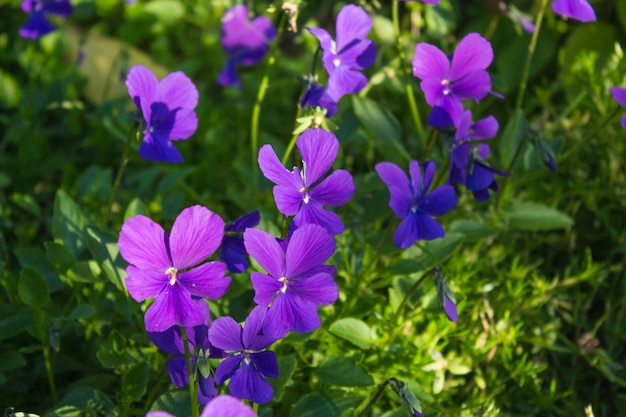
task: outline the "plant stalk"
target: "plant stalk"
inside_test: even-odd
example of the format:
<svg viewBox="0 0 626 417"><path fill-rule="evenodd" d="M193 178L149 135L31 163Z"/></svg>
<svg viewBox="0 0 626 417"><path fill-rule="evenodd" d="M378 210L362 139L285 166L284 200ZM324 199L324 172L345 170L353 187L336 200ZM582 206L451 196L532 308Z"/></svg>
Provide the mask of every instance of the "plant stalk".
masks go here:
<svg viewBox="0 0 626 417"><path fill-rule="evenodd" d="M58 398L52 368L50 354L50 347L46 344L42 345L46 371L49 385L53 400L56 405L58 402Z"/></svg>
<svg viewBox="0 0 626 417"><path fill-rule="evenodd" d="M191 405L192 417L199 417L197 391L192 364L191 354L190 352L186 330L182 325L181 328L181 332L183 341L187 370L189 385L189 390Z"/></svg>
<svg viewBox="0 0 626 417"><path fill-rule="evenodd" d="M119 189L124 172L129 160L129 155L132 141L136 134L138 125L134 120L131 124L127 138L127 139L120 163L109 198L105 220L105 226L109 223L111 217L112 211L112 207Z"/></svg>

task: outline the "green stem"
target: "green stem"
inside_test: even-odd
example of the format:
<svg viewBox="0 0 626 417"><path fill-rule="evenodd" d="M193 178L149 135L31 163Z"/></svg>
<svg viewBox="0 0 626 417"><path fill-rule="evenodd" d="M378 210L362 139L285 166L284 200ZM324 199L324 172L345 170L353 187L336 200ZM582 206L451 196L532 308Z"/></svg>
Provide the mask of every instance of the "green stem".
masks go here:
<svg viewBox="0 0 626 417"><path fill-rule="evenodd" d="M288 145L284 155L281 161L284 166L286 166L288 160L290 155L293 150L295 144L298 137L298 135L293 135Z"/></svg>
<svg viewBox="0 0 626 417"><path fill-rule="evenodd" d="M402 311L410 298L416 290L426 279L428 277L433 273L433 268L423 274L413 285L409 290L401 302L396 311L392 319L392 323L396 324L402 312Z"/></svg>
<svg viewBox="0 0 626 417"><path fill-rule="evenodd" d="M54 404L57 404L58 402L57 392L52 369L50 354L50 347L44 344L43 349L44 359L45 365L48 381Z"/></svg>
<svg viewBox="0 0 626 417"><path fill-rule="evenodd" d="M403 74L405 90L414 124L420 141L423 140L424 135L423 128L414 96L413 90L410 81L409 75L406 68L406 58L401 43L399 18L398 13L398 1L393 0L392 3L392 17L396 42L396 47L400 63L401 70Z"/></svg>
<svg viewBox="0 0 626 417"><path fill-rule="evenodd" d="M132 122L130 127L125 146L122 156L120 164L109 198L105 220L105 225L107 225L110 220L111 215L112 211L112 207L114 202L127 164L128 164L131 145L133 139L136 135L137 127L137 122Z"/></svg>
<svg viewBox="0 0 626 417"><path fill-rule="evenodd" d="M189 390L191 405L192 417L199 417L198 407L196 385L192 364L191 354L190 352L186 330L182 325L181 328L181 332L183 341L187 370L189 385Z"/></svg>
<svg viewBox="0 0 626 417"><path fill-rule="evenodd" d="M262 106L269 83L269 79L272 68L276 60L276 52L284 26L285 13L281 12L278 24L278 34L270 49L265 73L261 82L253 109L251 123L251 165L253 172L253 185L255 193L258 188L257 173L256 169L257 165L257 153L259 137L259 120Z"/></svg>
<svg viewBox="0 0 626 417"><path fill-rule="evenodd" d="M358 417L363 417L367 415L371 410L383 394L385 388L387 384L387 380L381 384L380 385L377 391L370 401L368 403L364 409L356 416Z"/></svg>

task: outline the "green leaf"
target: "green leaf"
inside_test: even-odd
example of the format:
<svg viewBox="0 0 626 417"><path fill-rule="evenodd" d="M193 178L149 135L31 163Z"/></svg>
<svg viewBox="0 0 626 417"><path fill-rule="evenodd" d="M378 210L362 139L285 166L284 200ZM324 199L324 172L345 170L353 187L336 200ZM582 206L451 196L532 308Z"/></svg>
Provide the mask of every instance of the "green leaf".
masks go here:
<svg viewBox="0 0 626 417"><path fill-rule="evenodd" d="M368 349L372 347L374 343L374 339L372 337L372 332L367 324L360 320L352 318L343 318L336 321L329 327L329 331L336 336L341 338L353 344L362 349Z"/></svg>
<svg viewBox="0 0 626 417"><path fill-rule="evenodd" d="M39 205L31 195L18 193L13 193L12 198L13 202L26 211L38 218L41 217L41 210Z"/></svg>
<svg viewBox="0 0 626 417"><path fill-rule="evenodd" d="M136 400L140 399L146 392L148 381L148 365L145 361L132 367L130 371L122 376L122 389L125 394Z"/></svg>
<svg viewBox="0 0 626 417"><path fill-rule="evenodd" d="M95 261L84 261L76 264L69 269L67 273L68 278L73 281L87 283L97 283L102 281L99 277L100 273L100 269Z"/></svg>
<svg viewBox="0 0 626 417"><path fill-rule="evenodd" d="M458 233L446 233L444 238L426 242L422 247L424 253L417 257L416 261L421 263L426 270L440 264L450 257L463 241L465 235Z"/></svg>
<svg viewBox="0 0 626 417"><path fill-rule="evenodd" d="M595 22L594 24L588 25L579 25L572 30L564 46L563 68L566 72L571 70L571 66L575 63L577 55L582 51L592 51L597 54L599 60L598 65L603 65L613 52L615 43L618 41L618 32L615 26L602 22Z"/></svg>
<svg viewBox="0 0 626 417"><path fill-rule="evenodd" d="M105 348L102 350L97 351L96 356L100 363L107 368L114 369L120 368L120 367L134 363L133 359L127 355L123 356L119 356Z"/></svg>
<svg viewBox="0 0 626 417"><path fill-rule="evenodd" d="M493 235L496 231L474 220L464 219L466 220L461 219L453 221L447 229L447 233L461 233L465 236L464 241L473 242L484 238Z"/></svg>
<svg viewBox="0 0 626 417"><path fill-rule="evenodd" d="M25 248L21 249L16 249L14 252L20 264L24 268L30 268L38 272L45 280L51 292L55 292L67 286L65 283L61 281L58 273L43 251L33 248Z"/></svg>
<svg viewBox="0 0 626 417"><path fill-rule="evenodd" d="M283 394L284 389L286 385L290 380L294 373L296 366L296 361L293 355L285 355L278 358L279 376L276 378L270 378L269 381L273 388L274 392L274 402L280 402Z"/></svg>
<svg viewBox="0 0 626 417"><path fill-rule="evenodd" d="M79 208L69 195L62 190L58 190L55 199L54 204L52 224L52 231L55 241L63 243L70 253L77 258L84 252L86 245L86 240L83 231L87 223L86 219Z"/></svg>
<svg viewBox="0 0 626 417"><path fill-rule="evenodd" d="M146 216L149 216L149 212L147 208L143 202L138 198L134 198L129 204L125 212L124 217L124 221L138 214Z"/></svg>
<svg viewBox="0 0 626 417"><path fill-rule="evenodd" d="M355 407L364 400L364 396L356 394L339 391L330 391L326 392L315 392L304 396L294 405L290 413L290 417L339 417L342 413L351 408Z"/></svg>
<svg viewBox="0 0 626 417"><path fill-rule="evenodd" d="M23 302L26 304L36 308L40 308L44 306L48 303L50 296L48 287L45 281L37 271L29 268L23 268L20 273L18 283L18 293Z"/></svg>
<svg viewBox="0 0 626 417"><path fill-rule="evenodd" d="M341 386L350 387L361 386L361 387L374 385L374 381L364 368L351 359L340 357L331 357L324 360L319 367L314 370L314 374L323 382L335 386Z"/></svg>
<svg viewBox="0 0 626 417"><path fill-rule="evenodd" d="M529 230L547 230L565 228L571 226L574 222L572 218L565 214L553 208L537 203L525 202L516 204L503 213L504 217L507 221L508 225L511 229Z"/></svg>
<svg viewBox="0 0 626 417"><path fill-rule="evenodd" d="M189 417L191 414L191 409L189 395L187 390L178 389L169 391L163 394L155 401L150 410L151 411L165 411L177 417Z"/></svg>
<svg viewBox="0 0 626 417"><path fill-rule="evenodd" d="M118 355L124 354L126 349L127 343L125 338L117 329L113 329L109 334L108 341L112 348L114 353Z"/></svg>
<svg viewBox="0 0 626 417"><path fill-rule="evenodd" d="M180 2L173 0L155 0L157 1L152 1L142 6L146 12L154 15L156 19L166 24L172 24L184 17L185 11L184 6Z"/></svg>
<svg viewBox="0 0 626 417"><path fill-rule="evenodd" d="M71 267L76 263L76 259L72 255L62 244L51 241L43 243L46 251L47 259L53 264L55 269L60 273L65 274L67 270Z"/></svg>
<svg viewBox="0 0 626 417"><path fill-rule="evenodd" d="M20 314L11 317L0 320L0 341L11 338L17 335L23 331L29 326L33 324L34 322L33 316L29 314Z"/></svg>
<svg viewBox="0 0 626 417"><path fill-rule="evenodd" d="M91 317L96 311L94 307L88 304L85 304L78 306L71 311L67 319L74 320Z"/></svg>
<svg viewBox="0 0 626 417"><path fill-rule="evenodd" d="M26 366L27 362L23 355L16 351L9 351L0 355L0 372L11 371Z"/></svg>
<svg viewBox="0 0 626 417"><path fill-rule="evenodd" d="M513 158L516 150L528 128L528 123L523 110L520 109L512 115L508 121L501 138L500 142L501 162L503 167L507 167Z"/></svg>
<svg viewBox="0 0 626 417"><path fill-rule="evenodd" d="M425 12L426 30L429 35L436 38L441 38L451 34L456 26L456 21L457 17L455 11L455 8L450 0L442 0L437 7L426 7ZM460 10L457 5L456 10Z"/></svg>
<svg viewBox="0 0 626 417"><path fill-rule="evenodd" d="M107 231L103 231L95 227L87 227L86 230L88 248L95 260L99 263L107 278L121 291L126 291L122 280L125 275L125 270L126 264L122 259L119 253L116 236Z"/></svg>

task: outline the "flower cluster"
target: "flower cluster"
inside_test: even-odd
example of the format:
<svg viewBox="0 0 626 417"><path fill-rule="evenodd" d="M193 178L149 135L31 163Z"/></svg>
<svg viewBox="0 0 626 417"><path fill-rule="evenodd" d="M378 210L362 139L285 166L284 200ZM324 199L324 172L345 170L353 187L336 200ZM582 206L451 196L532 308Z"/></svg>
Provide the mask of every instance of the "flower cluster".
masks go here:
<svg viewBox="0 0 626 417"><path fill-rule="evenodd" d="M24 12L30 15L24 25L20 28L19 32L20 36L27 38L36 39L55 30L55 27L48 21L47 14L58 15L66 18L72 14L73 8L69 0L22 0L21 7Z"/></svg>

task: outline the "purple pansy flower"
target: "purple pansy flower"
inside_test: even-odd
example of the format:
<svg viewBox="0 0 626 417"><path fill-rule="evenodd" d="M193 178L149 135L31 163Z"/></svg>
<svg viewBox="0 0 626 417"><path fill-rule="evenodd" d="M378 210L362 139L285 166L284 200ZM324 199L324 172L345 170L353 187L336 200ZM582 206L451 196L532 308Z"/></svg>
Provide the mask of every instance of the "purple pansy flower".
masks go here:
<svg viewBox="0 0 626 417"><path fill-rule="evenodd" d="M276 339L264 336L262 330L266 312L265 308L257 307L247 316L243 327L230 317L221 317L215 320L209 330L209 339L214 346L235 355L222 361L216 369L216 380L219 385L230 378L230 393L234 396L241 399L247 399L259 404L263 404L272 400L274 392L266 377L278 377L278 366L275 352L263 350L274 343ZM247 229L247 233L256 229Z"/></svg>
<svg viewBox="0 0 626 417"><path fill-rule="evenodd" d="M313 75L307 75L301 81L307 86L299 102L301 108L311 108L320 107L326 109L327 111L325 116L328 118L332 117L337 111L337 107L338 103L329 95L325 87L317 81L317 76Z"/></svg>
<svg viewBox="0 0 626 417"><path fill-rule="evenodd" d="M254 300L260 307L269 307L263 330L266 336L276 339L282 338L290 331L308 333L318 328L321 323L317 314L318 306L334 303L338 296L338 287L334 280L335 268L324 264L335 252L335 240L323 227L313 224L306 224L295 230L284 247L269 233L256 229L248 229L244 234L244 243L249 253L267 273L251 272L251 279L255 294Z"/></svg>
<svg viewBox="0 0 626 417"><path fill-rule="evenodd" d="M126 270L128 276L125 281L128 291L132 298L139 302L149 298L156 298L145 313L145 327L148 332L162 332L175 325L190 327L204 324L209 313L207 304L202 298L217 299L224 295L229 287L231 278L224 275L227 266L223 263L216 260L198 265L211 255L220 245L224 231L224 222L220 217L205 207L197 205L183 210L174 221L169 238L161 227L146 216L138 215L129 218L122 226L118 243L121 255L130 264Z"/></svg>
<svg viewBox="0 0 626 417"><path fill-rule="evenodd" d="M626 88L620 87L613 87L609 89L609 91L615 101L622 107L626 108ZM621 123L625 130L626 128L626 115L621 118Z"/></svg>
<svg viewBox="0 0 626 417"><path fill-rule="evenodd" d="M438 106L447 111L453 121L459 118L463 110L462 100L468 99L481 100L491 91L491 79L486 69L493 60L493 52L490 42L476 33L470 33L461 40L457 46L451 61L440 49L427 43L417 43L413 63L413 74L421 80L420 84L428 104L433 107Z"/></svg>
<svg viewBox="0 0 626 417"><path fill-rule="evenodd" d="M431 240L443 237L444 232L440 224L430 216L441 216L454 207L457 202L453 187L449 185L443 185L428 193L434 176L435 164L432 160L422 165L424 173L422 177L419 162L412 160L409 164L410 179L402 169L395 164L388 162L380 162L374 167L384 183L388 186L390 194L390 206L397 217L402 219L394 234L394 244L400 248L407 248L411 246L418 240Z"/></svg>
<svg viewBox="0 0 626 417"><path fill-rule="evenodd" d="M256 413L250 407L239 400L227 394L223 394L212 399L205 407L199 417L258 417ZM175 417L167 412L163 411L153 411L146 414L146 417Z"/></svg>
<svg viewBox="0 0 626 417"><path fill-rule="evenodd" d="M168 359L166 366L172 382L176 387L183 387L189 384L184 347L181 330L179 326L174 326L163 332L148 332L149 339L161 350L172 355L180 355ZM194 355L192 359L192 366L195 370L197 364L200 360L204 364L208 364L208 358L223 358L224 354L221 350L213 348L210 343L208 337L209 322L208 315L204 324L186 329L188 340L189 350ZM208 369L204 376L201 371L198 376L199 385L198 396L198 402L201 404L206 404L218 394L213 376Z"/></svg>
<svg viewBox="0 0 626 417"><path fill-rule="evenodd" d="M19 33L22 37L35 39L54 31L55 27L48 21L46 14L52 14L67 17L73 12L73 8L69 0L22 0L21 7L24 12L30 14L25 24L20 28Z"/></svg>
<svg viewBox="0 0 626 417"><path fill-rule="evenodd" d="M246 251L243 242L243 237L242 233L248 228L257 226L260 222L260 211L254 211L243 215L225 226L225 234L220 245L219 256L226 264L230 273L242 273L248 268L249 264Z"/></svg>
<svg viewBox="0 0 626 417"><path fill-rule="evenodd" d="M587 0L554 0L551 5L551 7L554 13L582 22L587 22L596 21L596 17L594 9Z"/></svg>
<svg viewBox="0 0 626 417"><path fill-rule="evenodd" d="M198 91L192 81L183 73L179 71L170 74L159 82L153 73L145 67L138 65L131 68L126 79L126 84L130 96L137 106L145 122L143 142L139 149L139 154L146 159L174 163L183 162L182 154L172 145L172 140L181 140L189 138L196 131L198 120L194 110L198 102Z"/></svg>
<svg viewBox="0 0 626 417"><path fill-rule="evenodd" d="M297 138L296 145L301 154L303 167L302 171L295 166L292 171L287 170L281 163L270 145L265 145L260 149L258 159L260 168L265 177L277 184L273 189L274 198L279 211L286 216L296 215L293 220L294 227L299 227L305 224L312 223L321 225L334 235L341 233L345 228L338 215L330 211L324 210L322 206L339 206L347 203L355 191L355 187L350 173L344 170L336 170L324 179L321 179L331 167L338 153L339 143L335 135L322 129L307 129Z"/></svg>
<svg viewBox="0 0 626 417"><path fill-rule="evenodd" d="M222 18L222 32L221 43L228 55L228 59L218 78L217 83L223 86L237 86L241 85L236 69L237 65L251 66L261 61L269 50L269 44L276 37L277 33L270 19L264 16L259 16L250 21L248 17L248 11L246 5L236 5L225 12Z"/></svg>
<svg viewBox="0 0 626 417"><path fill-rule="evenodd" d="M327 92L334 102L338 102L343 95L357 93L367 85L367 78L360 72L374 63L376 56L376 45L370 40L365 39L372 27L372 20L362 7L354 5L345 5L338 14L336 25L336 40L333 40L326 30L319 28L306 28L320 41L320 45L323 51L323 58L324 66L329 75Z"/></svg>

